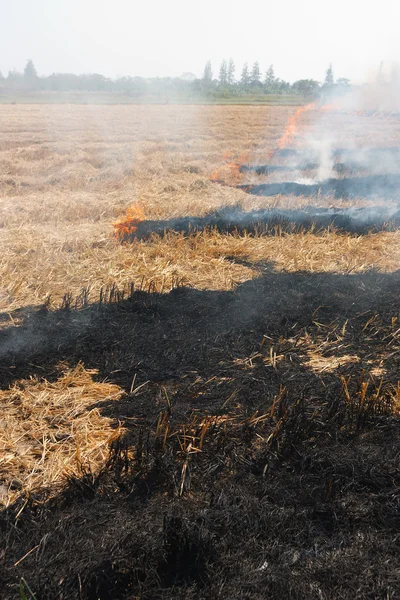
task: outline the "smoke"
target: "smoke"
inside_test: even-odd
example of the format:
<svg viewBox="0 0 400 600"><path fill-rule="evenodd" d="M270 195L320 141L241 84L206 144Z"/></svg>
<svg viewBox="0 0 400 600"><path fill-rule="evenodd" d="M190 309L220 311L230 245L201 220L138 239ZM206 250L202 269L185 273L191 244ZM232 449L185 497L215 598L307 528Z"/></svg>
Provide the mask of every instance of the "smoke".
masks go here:
<svg viewBox="0 0 400 600"><path fill-rule="evenodd" d="M400 114L400 65L396 62L381 63L379 67L370 71L366 82L360 85L353 86L345 93L339 97L335 94L326 95L327 102L333 102L336 109L351 112L359 111L373 114L392 115Z"/></svg>
<svg viewBox="0 0 400 600"><path fill-rule="evenodd" d="M24 357L52 352L57 352L66 347L77 347L92 326L93 314L87 311L73 310L61 310L54 312L41 308L32 308L19 309L18 318L23 319L24 324L23 328L12 326L0 329L0 359L18 357ZM49 330L53 332L49 337Z"/></svg>
<svg viewBox="0 0 400 600"><path fill-rule="evenodd" d="M267 196L287 195L302 196L324 196L339 199L393 200L397 201L400 200L400 174L392 174L388 175L374 175L346 178L333 178L318 182L309 179L278 183L267 183L244 185L236 186L240 189L254 195Z"/></svg>
<svg viewBox="0 0 400 600"><path fill-rule="evenodd" d="M247 184L241 188L252 194L271 196L281 194L289 194L309 196L321 195L346 199L363 198L379 200L400 199L400 149L397 145L397 124L400 117L400 69L398 64L382 65L369 75L368 83L351 86L346 84L326 86L319 100L295 111L289 119L275 150L270 155L270 161L264 165L257 161L240 169L247 172Z"/></svg>
<svg viewBox="0 0 400 600"><path fill-rule="evenodd" d="M323 139L320 144L319 153L319 165L317 173L317 180L319 181L333 177L334 165L332 155L333 141L330 139Z"/></svg>

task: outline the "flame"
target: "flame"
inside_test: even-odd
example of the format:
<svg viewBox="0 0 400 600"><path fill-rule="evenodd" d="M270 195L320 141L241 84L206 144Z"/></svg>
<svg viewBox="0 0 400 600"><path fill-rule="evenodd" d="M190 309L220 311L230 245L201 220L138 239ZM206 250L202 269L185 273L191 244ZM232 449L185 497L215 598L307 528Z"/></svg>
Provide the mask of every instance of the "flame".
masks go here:
<svg viewBox="0 0 400 600"><path fill-rule="evenodd" d="M240 169L241 165L248 160L248 153L246 152L235 158L235 154L231 151L225 151L223 155L224 165L214 170L210 177L212 181L227 183L231 185L236 185L240 183L244 176Z"/></svg>
<svg viewBox="0 0 400 600"><path fill-rule="evenodd" d="M289 117L288 122L283 135L278 143L278 148L283 149L293 142L298 129L298 126L301 118L305 112L312 110L316 108L316 103L311 103L304 106L299 107L294 114ZM272 157L274 151L272 151L270 157Z"/></svg>
<svg viewBox="0 0 400 600"><path fill-rule="evenodd" d="M215 169L209 178L213 181L218 181L220 178L220 169Z"/></svg>
<svg viewBox="0 0 400 600"><path fill-rule="evenodd" d="M113 223L114 231L115 235L119 241L123 241L127 238L134 234L137 230L137 225L145 219L145 215L141 207L137 203L127 209L127 211L125 215Z"/></svg>
<svg viewBox="0 0 400 600"><path fill-rule="evenodd" d="M392 115L389 113L357 110L352 112L348 111L341 107L340 99L337 99L328 104L320 104L313 102L298 108L293 115L289 117L284 132L277 145L268 155L268 161L273 158L277 150L281 150L294 143L299 127L302 118L305 113L312 110L322 113L330 112L339 114L376 117L381 116L387 117ZM225 164L213 171L210 178L213 181L230 185L238 185L243 179L244 175L240 169L242 164L250 160L249 153L243 153L239 157L231 151L225 151L223 155L223 160Z"/></svg>

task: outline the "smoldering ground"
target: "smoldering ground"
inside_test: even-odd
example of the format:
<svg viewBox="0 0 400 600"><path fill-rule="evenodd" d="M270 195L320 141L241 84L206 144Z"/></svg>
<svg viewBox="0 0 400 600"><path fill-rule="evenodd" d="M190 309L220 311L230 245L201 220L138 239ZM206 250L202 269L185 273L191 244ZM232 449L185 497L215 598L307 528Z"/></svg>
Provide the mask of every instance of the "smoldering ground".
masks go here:
<svg viewBox="0 0 400 600"><path fill-rule="evenodd" d="M340 232L361 235L379 231L393 231L400 227L400 206L378 206L346 208L324 208L310 205L297 209L280 209L274 208L245 211L237 207L227 206L208 214L203 217L191 216L166 220L144 220L137 223L134 233L128 231L119 233L119 240L123 242L150 238L152 234L163 236L172 231L188 234L209 230L214 230L221 233L236 234L276 235L278 233L291 233L311 231L317 234L330 229ZM238 188L256 195L274 195L272 191L305 196L311 186L290 183L286 184L266 184L255 186L238 186Z"/></svg>
<svg viewBox="0 0 400 600"><path fill-rule="evenodd" d="M328 598L397 597L400 590L395 576L398 524L396 486L399 482L396 444L400 434L396 414L399 344L398 331L400 275L374 272L352 275L276 272L271 264L259 264L260 277L227 293L178 288L166 295L131 289L103 294L102 302L76 310L71 303L61 311L37 310L21 318L13 336L24 340L34 321L43 333L41 346L7 353L0 360L0 380L3 390L15 381L32 376L53 380L59 371L59 363L84 363L126 390L119 402L103 399L88 407L110 417L122 430L112 444L109 457L98 473L82 470L82 477L71 477L65 488L45 501L39 493L20 499L3 511L0 522L7 544L0 572L5 598L12 598L21 575L40 598L126 598L139 594L144 598L212 598L249 597ZM69 327L69 320L77 322L86 313L91 314L91 324L84 332ZM2 342L11 336L11 327L1 331ZM365 374L380 368L378 380Z"/></svg>
<svg viewBox="0 0 400 600"><path fill-rule="evenodd" d="M400 199L400 174L390 175L373 175L361 177L346 178L340 179L333 178L314 183L289 182L265 184L244 184L237 187L251 194L268 196L285 195L291 195L309 197L316 197L318 194L336 199L340 198L351 199L361 198L366 199L383 199L396 200Z"/></svg>
<svg viewBox="0 0 400 600"><path fill-rule="evenodd" d="M332 169L338 173L366 171L371 174L395 174L400 172L400 147L385 147L371 148L367 147L353 148L337 148L333 146L329 148L329 158L332 162ZM274 158L285 158L285 163L280 165L270 164L244 164L239 167L242 172L249 172L253 171L258 175L267 175L272 173L289 171L303 171L318 170L320 166L320 153L316 148L289 149L274 151Z"/></svg>
<svg viewBox="0 0 400 600"><path fill-rule="evenodd" d="M398 113L393 112L395 106L400 107L400 88L398 70L393 69L388 80L384 80L381 72L375 82L361 87L343 87L327 86L319 100L300 108L289 118L285 129L274 150L268 153L268 159L266 163L261 140L247 164L238 164L239 171L246 177L240 188L253 194L269 196L290 194L308 196L320 195L337 198L368 198L397 199L399 191L400 159L399 147L392 145L393 135L391 124L395 122ZM388 145L380 147L366 147L363 132L366 120L369 120L368 129L370 135L381 132L383 122L388 132ZM391 106L392 112L387 111Z"/></svg>

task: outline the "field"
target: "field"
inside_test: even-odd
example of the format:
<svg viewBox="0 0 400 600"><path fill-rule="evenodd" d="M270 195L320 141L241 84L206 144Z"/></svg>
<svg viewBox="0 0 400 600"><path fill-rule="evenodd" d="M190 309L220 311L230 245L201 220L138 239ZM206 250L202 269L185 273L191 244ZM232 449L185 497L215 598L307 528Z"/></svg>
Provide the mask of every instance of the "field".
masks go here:
<svg viewBox="0 0 400 600"><path fill-rule="evenodd" d="M367 207L372 199L247 194L235 184L292 181L291 171L260 175L238 172L236 162L266 163L296 108L265 106L122 106L26 104L0 106L0 423L0 598L56 599L281 598L329 600L400 597L399 359L400 232L396 229L352 234L334 228L286 231L279 227L254 233L210 229L189 233L174 231L173 220L186 215L202 217L221 208L247 211L265 208ZM400 145L400 118L307 113L299 131L300 149L312 131L316 138L333 125L338 146L391 148ZM169 221L172 230L122 243L115 237L113 225L132 206L139 207L148 221ZM373 199L377 209L396 205L396 198Z"/></svg>
<svg viewBox="0 0 400 600"><path fill-rule="evenodd" d="M215 92L209 96L191 92L178 93L173 91L168 93L162 92L145 95L136 95L131 93L115 92L49 91L19 91L1 90L0 95L0 104L69 104L120 105L142 105L151 104L155 105L176 104L180 105L191 104L225 104L229 105L233 104L246 105L258 104L265 105L300 105L304 103L304 98L296 94L247 94L240 95L219 93Z"/></svg>

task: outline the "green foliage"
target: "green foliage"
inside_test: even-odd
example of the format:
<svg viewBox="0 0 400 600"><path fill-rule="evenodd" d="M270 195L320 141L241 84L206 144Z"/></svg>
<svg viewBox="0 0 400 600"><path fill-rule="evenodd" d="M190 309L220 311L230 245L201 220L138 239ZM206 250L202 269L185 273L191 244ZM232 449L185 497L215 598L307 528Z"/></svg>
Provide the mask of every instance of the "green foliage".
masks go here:
<svg viewBox="0 0 400 600"><path fill-rule="evenodd" d="M21 577L19 587L20 599L23 600L37 600L36 595L35 595L26 581L24 577ZM28 592L29 596L26 595L26 592Z"/></svg>
<svg viewBox="0 0 400 600"><path fill-rule="evenodd" d="M248 89L247 88L250 82L250 77L248 68L248 64L246 61L243 66L240 83L244 89Z"/></svg>
<svg viewBox="0 0 400 600"><path fill-rule="evenodd" d="M319 83L312 79L304 79L296 81L293 85L293 89L298 93L306 97L312 97L316 96L319 90Z"/></svg>
<svg viewBox="0 0 400 600"><path fill-rule="evenodd" d="M226 60L224 59L221 63L219 74L219 82L222 86L223 85L227 83L228 69Z"/></svg>
<svg viewBox="0 0 400 600"><path fill-rule="evenodd" d="M265 75L264 84L266 92L269 93L275 91L277 79L276 79L273 65L271 64L268 69Z"/></svg>
<svg viewBox="0 0 400 600"><path fill-rule="evenodd" d="M254 86L260 86L261 82L261 76L260 67L258 61L256 61L253 65L251 74L250 79L251 84Z"/></svg>
<svg viewBox="0 0 400 600"><path fill-rule="evenodd" d="M48 93L49 102L54 92L66 93L91 94L110 95L106 103L113 102L112 93L126 96L128 101L148 102L191 101L211 99L221 99L228 100L239 96L246 97L245 102L269 102L268 96L288 96L314 97L321 91L337 91L341 93L350 86L347 79L338 79L337 85L328 82L334 82L332 64L327 71L324 85L320 88L318 82L311 79L302 79L292 84L277 77L272 64L268 67L262 82L259 61L254 62L250 71L247 61L243 66L239 81L235 79L236 66L232 58L221 62L217 80L213 78L212 62L208 59L201 78L197 78L193 73L184 73L179 77L163 77L149 78L126 76L112 79L96 73L78 75L70 73L54 73L48 76L39 77L32 60L28 60L23 73L13 69L5 79L0 75L0 87L2 95L28 92L31 97L36 92ZM88 96L84 100L92 102Z"/></svg>
<svg viewBox="0 0 400 600"><path fill-rule="evenodd" d="M213 78L213 73L211 60L208 60L205 66L203 76L203 80L207 82L211 82Z"/></svg>
<svg viewBox="0 0 400 600"><path fill-rule="evenodd" d="M33 62L30 58L25 66L24 73L24 78L28 80L34 80L38 78L38 75L35 67Z"/></svg>
<svg viewBox="0 0 400 600"><path fill-rule="evenodd" d="M234 62L232 58L229 59L229 60L227 72L227 81L229 85L233 85L235 81L234 74L235 76L235 66Z"/></svg>

